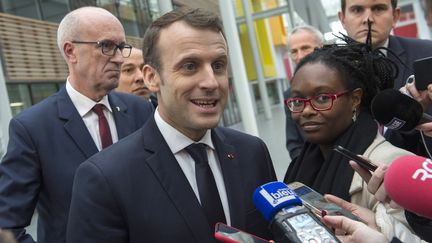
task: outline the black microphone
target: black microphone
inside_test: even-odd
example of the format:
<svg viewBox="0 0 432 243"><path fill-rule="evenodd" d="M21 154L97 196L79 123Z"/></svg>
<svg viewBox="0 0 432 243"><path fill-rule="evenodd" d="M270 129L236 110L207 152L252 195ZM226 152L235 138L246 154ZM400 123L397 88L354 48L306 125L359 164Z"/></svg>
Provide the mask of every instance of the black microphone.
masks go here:
<svg viewBox="0 0 432 243"><path fill-rule="evenodd" d="M377 94L373 99L371 105L371 111L374 118L381 124L392 130L409 131L413 130L417 125L432 121L432 116L424 113L421 104L414 99L394 89L387 89Z"/></svg>
<svg viewBox="0 0 432 243"><path fill-rule="evenodd" d="M270 228L274 238L275 242L282 243L320 242L340 242L324 224L307 208L303 204L300 198L288 186L281 182L271 182L258 187L255 191L253 197L253 201L256 207L263 215L266 220L270 222Z"/></svg>

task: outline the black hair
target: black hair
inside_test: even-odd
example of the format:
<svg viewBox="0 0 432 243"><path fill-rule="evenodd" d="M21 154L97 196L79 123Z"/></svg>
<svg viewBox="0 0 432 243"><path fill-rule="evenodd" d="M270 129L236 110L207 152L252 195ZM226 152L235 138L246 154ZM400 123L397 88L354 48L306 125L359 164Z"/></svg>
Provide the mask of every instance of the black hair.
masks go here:
<svg viewBox="0 0 432 243"><path fill-rule="evenodd" d="M343 35L339 38L347 42L343 44L326 45L321 48L316 48L315 51L304 58L298 63L294 75L303 65L311 63L321 63L334 70L339 74L347 89L352 91L357 88L363 89L363 94L360 106L370 112L370 104L373 98L379 91L393 87L394 80L398 74L398 69L396 64L382 53L381 48L372 50L370 40L365 43L360 43L347 36Z"/></svg>

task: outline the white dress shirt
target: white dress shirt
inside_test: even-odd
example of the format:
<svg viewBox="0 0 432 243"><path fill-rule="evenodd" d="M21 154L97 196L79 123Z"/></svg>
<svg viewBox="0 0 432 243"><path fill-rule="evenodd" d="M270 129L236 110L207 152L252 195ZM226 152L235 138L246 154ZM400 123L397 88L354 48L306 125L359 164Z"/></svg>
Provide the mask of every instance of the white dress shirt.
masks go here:
<svg viewBox="0 0 432 243"><path fill-rule="evenodd" d="M106 107L103 111L109 125L113 143L118 142L118 136L112 111L111 107L108 100L108 96L106 95L98 102L96 102L86 96L82 94L72 87L72 86L67 78L66 86L66 90L73 103L79 114L82 118L89 132L99 151L102 150L102 144L99 131L99 120L98 115L91 110L97 103L102 104Z"/></svg>
<svg viewBox="0 0 432 243"><path fill-rule="evenodd" d="M155 121L161 133L175 157L193 190L199 202L200 201L199 192L195 175L195 162L193 159L185 149L185 148L195 142L184 135L162 119L157 108L154 114ZM211 130L207 130L206 134L203 137L198 143L203 143L207 145L207 152L209 165L214 176L214 177L228 225L230 225L230 215L227 195L219 161L211 137Z"/></svg>

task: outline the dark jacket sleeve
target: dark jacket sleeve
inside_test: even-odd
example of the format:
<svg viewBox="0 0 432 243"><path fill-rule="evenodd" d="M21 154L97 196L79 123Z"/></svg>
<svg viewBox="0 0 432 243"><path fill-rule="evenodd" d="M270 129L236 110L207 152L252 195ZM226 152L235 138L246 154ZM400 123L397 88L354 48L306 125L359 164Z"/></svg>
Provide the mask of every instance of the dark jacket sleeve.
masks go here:
<svg viewBox="0 0 432 243"><path fill-rule="evenodd" d="M66 242L95 243L110 243L108 242L117 243L128 242L126 228L120 215L122 215L118 206L110 189L109 184L106 180L101 170L92 162L86 160L77 170L75 176L72 192L72 198L67 228Z"/></svg>
<svg viewBox="0 0 432 243"><path fill-rule="evenodd" d="M25 232L25 227L29 225L36 206L37 198L41 185L41 175L37 152L32 140L27 130L16 118L11 120L9 128L9 138L8 151L0 164L0 228L9 229L14 233L18 242L22 243L35 242L30 235Z"/></svg>
<svg viewBox="0 0 432 243"><path fill-rule="evenodd" d="M416 234L422 239L428 242L432 242L432 220L424 217L419 216L413 213L406 210L405 211L405 215L408 222L411 227Z"/></svg>

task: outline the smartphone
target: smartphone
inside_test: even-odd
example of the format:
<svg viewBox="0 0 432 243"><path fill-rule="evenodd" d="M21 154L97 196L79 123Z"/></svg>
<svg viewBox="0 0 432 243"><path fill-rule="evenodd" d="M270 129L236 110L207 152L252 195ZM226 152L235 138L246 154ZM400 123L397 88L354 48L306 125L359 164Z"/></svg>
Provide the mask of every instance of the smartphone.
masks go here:
<svg viewBox="0 0 432 243"><path fill-rule="evenodd" d="M339 153L351 160L355 161L357 164L363 168L372 172L376 170L378 166L372 163L350 151L339 145L337 145L332 149Z"/></svg>
<svg viewBox="0 0 432 243"><path fill-rule="evenodd" d="M428 85L428 84L432 83L432 75L431 77L430 72L432 69L432 57L428 57L426 58L419 59L415 61L414 60L413 69L414 67L415 85L417 90L426 90Z"/></svg>
<svg viewBox="0 0 432 243"><path fill-rule="evenodd" d="M215 231L214 235L217 240L221 242L230 243L268 243L270 242L266 240L254 235L245 232L238 229L225 224L220 222L215 225Z"/></svg>
<svg viewBox="0 0 432 243"><path fill-rule="evenodd" d="M305 206L311 210L311 212L315 214L318 218L322 218L322 211L325 211L329 215L342 215L354 220L358 221L363 222L361 219L354 215L349 211L331 202L327 202L323 195L315 191L309 187L300 182L293 182L288 184L288 187L294 191L300 198Z"/></svg>

